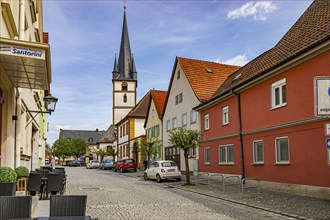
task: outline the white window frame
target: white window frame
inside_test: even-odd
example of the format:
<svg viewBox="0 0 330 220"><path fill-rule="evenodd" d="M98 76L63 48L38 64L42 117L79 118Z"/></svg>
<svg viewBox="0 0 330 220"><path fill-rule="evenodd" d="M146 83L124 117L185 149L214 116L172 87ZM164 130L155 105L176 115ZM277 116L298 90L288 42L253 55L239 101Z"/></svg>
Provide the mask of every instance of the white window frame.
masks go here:
<svg viewBox="0 0 330 220"><path fill-rule="evenodd" d="M182 127L188 126L187 125L187 119L188 121L187 117L187 113L183 113L185 114L182 114L181 119Z"/></svg>
<svg viewBox="0 0 330 220"><path fill-rule="evenodd" d="M155 115L155 109L152 109L151 114L153 118Z"/></svg>
<svg viewBox="0 0 330 220"><path fill-rule="evenodd" d="M209 130L209 114L206 114L204 117L204 130Z"/></svg>
<svg viewBox="0 0 330 220"><path fill-rule="evenodd" d="M172 129L176 129L177 127L177 118L176 117L172 119Z"/></svg>
<svg viewBox="0 0 330 220"><path fill-rule="evenodd" d="M190 124L195 124L197 121L197 112L193 110L191 111Z"/></svg>
<svg viewBox="0 0 330 220"><path fill-rule="evenodd" d="M222 108L222 125L226 125L229 124L229 108L230 107L226 106Z"/></svg>
<svg viewBox="0 0 330 220"><path fill-rule="evenodd" d="M235 164L234 151L234 145L232 144L228 144L226 145L220 145L218 148L218 152L219 164L222 165L233 165ZM225 150L225 155L226 161L221 161L221 148L224 148ZM233 147L231 148L233 148L233 161L229 161L229 148Z"/></svg>
<svg viewBox="0 0 330 220"><path fill-rule="evenodd" d="M209 147L205 147L204 150L204 164L210 164L210 148ZM206 150L208 153L209 154L206 154ZM206 157L207 155L208 157L209 158Z"/></svg>
<svg viewBox="0 0 330 220"><path fill-rule="evenodd" d="M289 138L290 137L286 136L284 137L279 137L275 138L275 148L276 164L290 164L290 153ZM278 151L278 140L282 140L283 139L287 139L288 151L287 149L288 153L288 158L287 162L286 160L281 160L281 158L279 158Z"/></svg>
<svg viewBox="0 0 330 220"><path fill-rule="evenodd" d="M263 140L256 140L254 141L253 142L252 147L253 149L252 148L253 152L253 164L264 164L264 144ZM258 156L256 147L258 146L256 144L258 143L262 143L262 161L257 161Z"/></svg>
<svg viewBox="0 0 330 220"><path fill-rule="evenodd" d="M166 130L168 133L171 129L171 120L167 120L166 123Z"/></svg>
<svg viewBox="0 0 330 220"><path fill-rule="evenodd" d="M287 93L286 91L285 93L285 101L283 101L283 86L286 86L286 78L285 78L276 82L271 85L271 109L274 109L282 107L287 105L286 95ZM276 104L276 97L275 90L278 89L279 89L279 104Z"/></svg>

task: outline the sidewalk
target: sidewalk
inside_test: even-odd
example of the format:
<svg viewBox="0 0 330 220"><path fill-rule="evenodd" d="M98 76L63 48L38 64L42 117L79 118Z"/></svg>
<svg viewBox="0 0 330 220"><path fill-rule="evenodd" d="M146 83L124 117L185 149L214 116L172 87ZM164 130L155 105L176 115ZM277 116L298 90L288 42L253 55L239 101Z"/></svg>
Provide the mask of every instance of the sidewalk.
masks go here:
<svg viewBox="0 0 330 220"><path fill-rule="evenodd" d="M260 195L257 189L250 189L244 190L244 194L238 191L237 186L233 186L226 188L226 192L224 193L221 185L212 184L210 188L207 184L200 184L188 186L184 186L185 180L185 175L182 175L182 182L168 181L163 182L166 186L201 194L226 201L244 205L285 215L299 219L330 219L330 198L327 200L319 199L311 197L298 195L286 192L260 188ZM144 171L139 171L135 173L126 173L132 177L143 178ZM194 177L191 177L191 183L195 184Z"/></svg>

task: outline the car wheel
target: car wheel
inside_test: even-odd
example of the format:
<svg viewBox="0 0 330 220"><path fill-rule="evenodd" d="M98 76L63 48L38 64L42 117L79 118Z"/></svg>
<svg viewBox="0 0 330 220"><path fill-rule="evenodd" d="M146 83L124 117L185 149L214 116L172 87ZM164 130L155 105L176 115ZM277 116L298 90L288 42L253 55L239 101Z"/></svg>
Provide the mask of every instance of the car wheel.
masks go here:
<svg viewBox="0 0 330 220"><path fill-rule="evenodd" d="M146 172L145 174L144 172L144 179L147 180L149 179Z"/></svg>
<svg viewBox="0 0 330 220"><path fill-rule="evenodd" d="M181 178L176 178L176 181L181 181Z"/></svg>
<svg viewBox="0 0 330 220"><path fill-rule="evenodd" d="M137 169L135 167L134 172L137 172Z"/></svg>
<svg viewBox="0 0 330 220"><path fill-rule="evenodd" d="M114 172L118 172L117 171L114 167Z"/></svg>
<svg viewBox="0 0 330 220"><path fill-rule="evenodd" d="M161 182L161 178L159 174L157 174L156 177L157 182L160 183Z"/></svg>

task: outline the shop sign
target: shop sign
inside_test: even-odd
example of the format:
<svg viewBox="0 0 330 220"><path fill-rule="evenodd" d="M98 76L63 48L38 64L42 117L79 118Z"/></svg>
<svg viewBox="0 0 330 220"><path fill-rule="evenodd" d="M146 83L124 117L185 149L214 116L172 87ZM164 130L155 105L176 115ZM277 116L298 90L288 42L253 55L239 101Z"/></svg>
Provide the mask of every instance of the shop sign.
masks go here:
<svg viewBox="0 0 330 220"><path fill-rule="evenodd" d="M316 77L314 80L314 84L315 90L314 94L315 106L315 117L330 117L330 78L328 77Z"/></svg>
<svg viewBox="0 0 330 220"><path fill-rule="evenodd" d="M31 48L17 46L5 45L1 44L3 45L0 45L0 54L3 55L8 55L24 57L31 58L41 59L45 59L45 51L41 50L38 50Z"/></svg>

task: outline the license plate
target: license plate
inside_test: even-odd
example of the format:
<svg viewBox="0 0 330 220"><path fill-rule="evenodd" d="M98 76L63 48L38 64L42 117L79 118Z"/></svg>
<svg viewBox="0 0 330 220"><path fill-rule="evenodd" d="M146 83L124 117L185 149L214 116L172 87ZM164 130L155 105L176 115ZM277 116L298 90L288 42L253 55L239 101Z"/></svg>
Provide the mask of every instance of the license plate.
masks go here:
<svg viewBox="0 0 330 220"><path fill-rule="evenodd" d="M134 164L129 164L129 166L132 166Z"/></svg>
<svg viewBox="0 0 330 220"><path fill-rule="evenodd" d="M166 171L170 172L174 172L176 170L174 169L169 169Z"/></svg>

